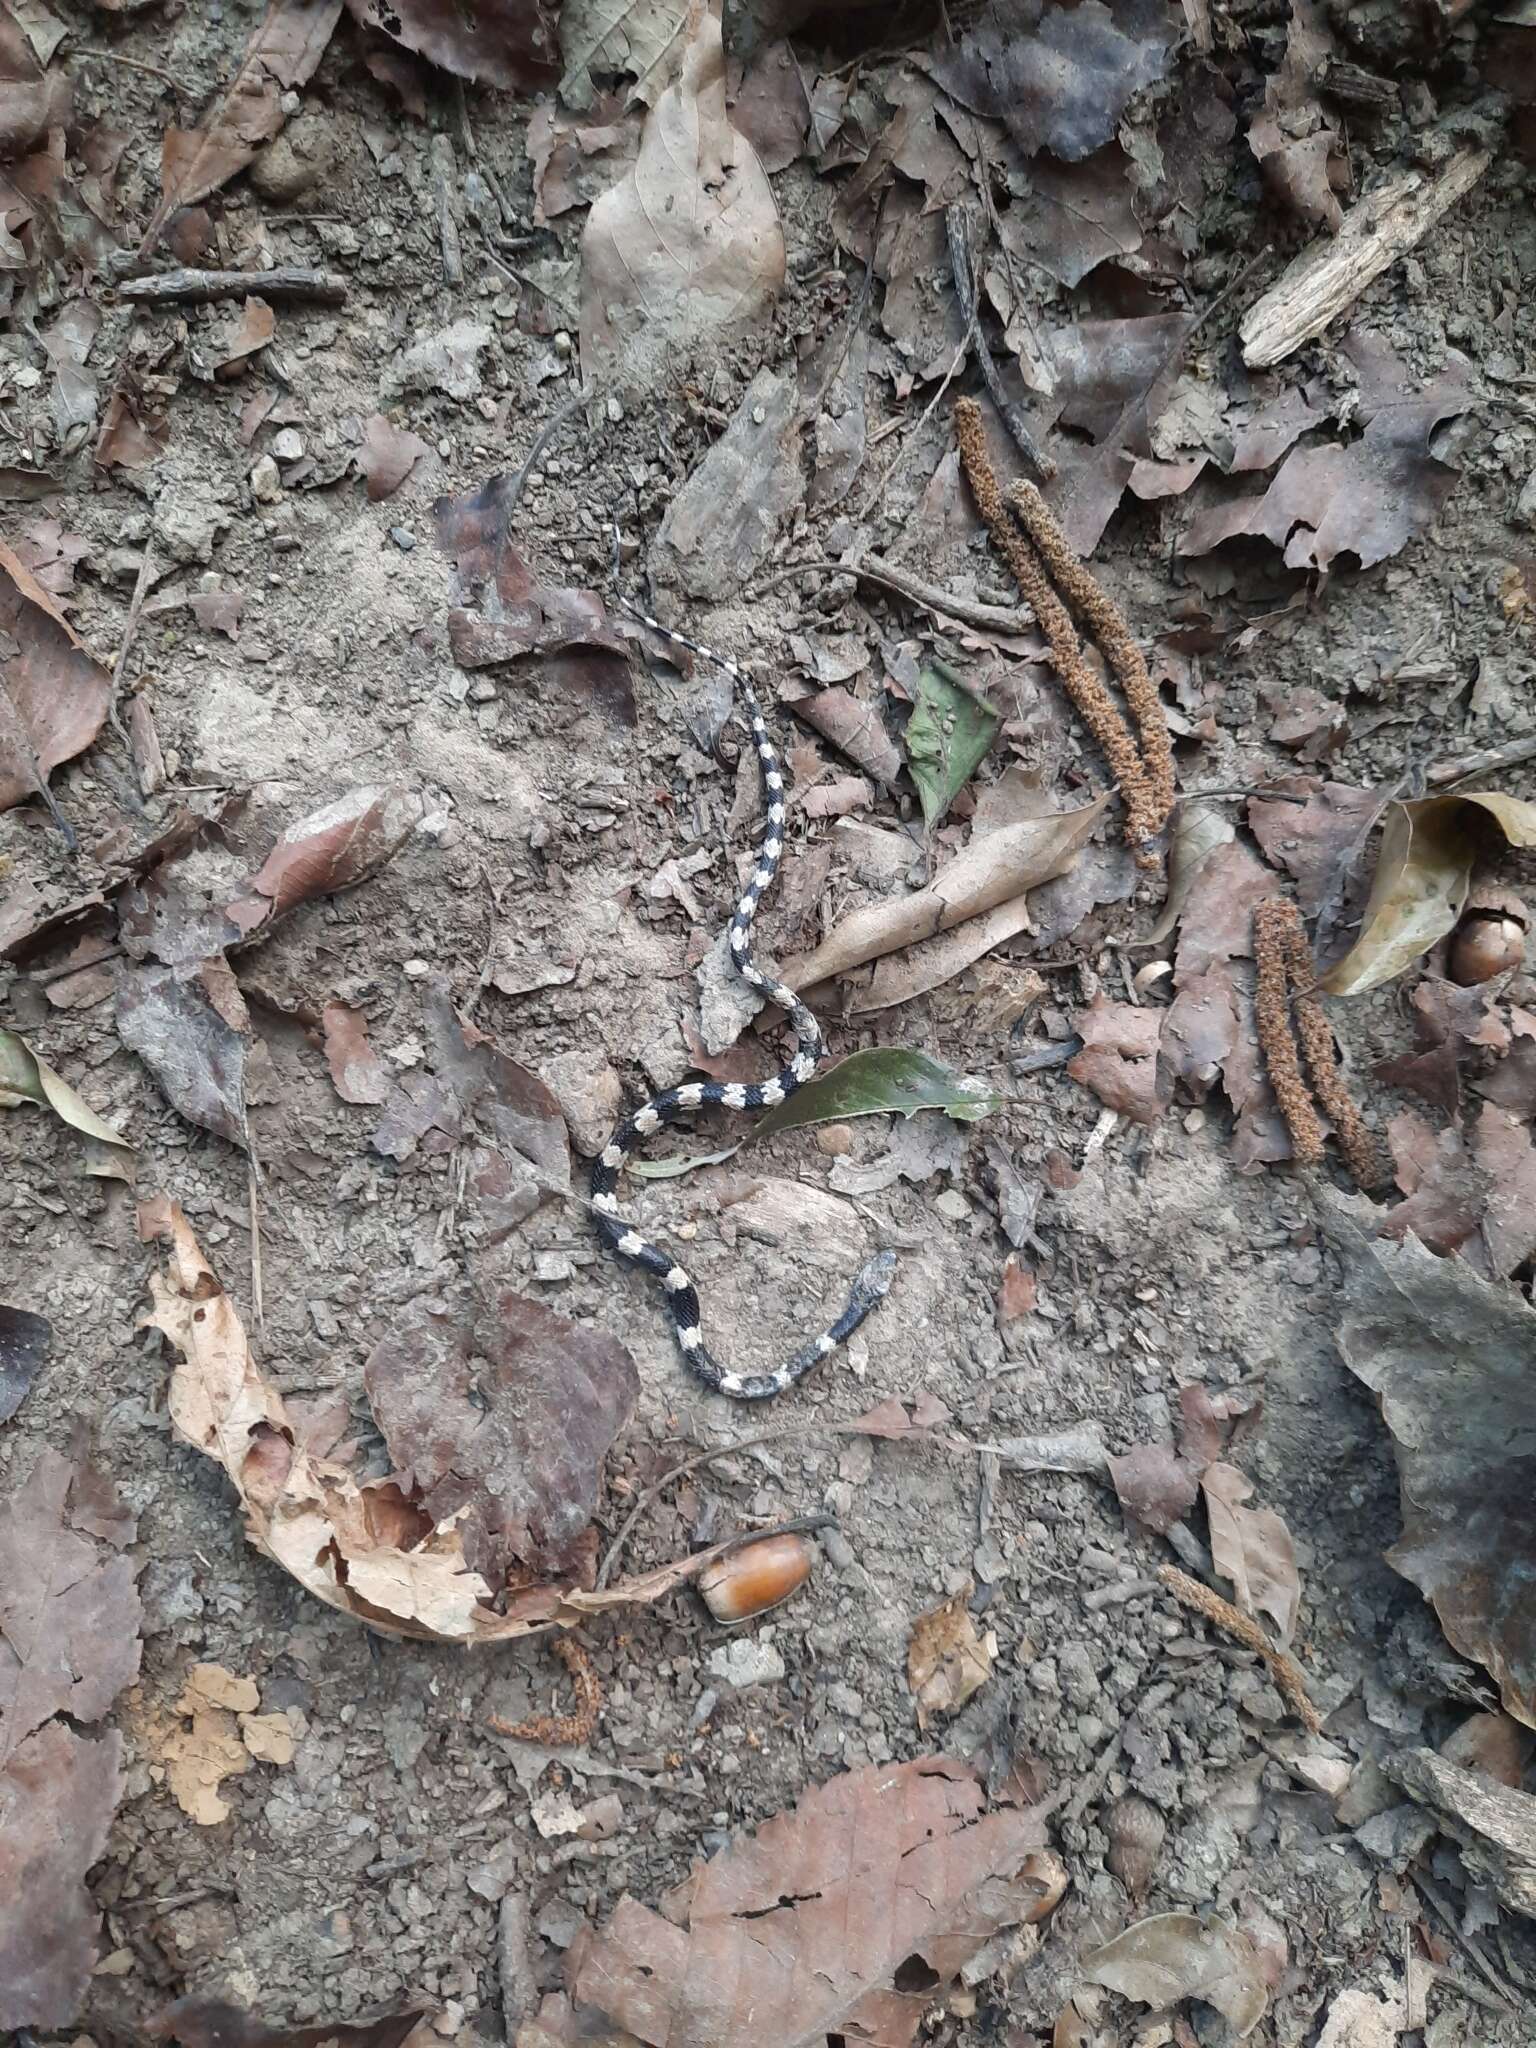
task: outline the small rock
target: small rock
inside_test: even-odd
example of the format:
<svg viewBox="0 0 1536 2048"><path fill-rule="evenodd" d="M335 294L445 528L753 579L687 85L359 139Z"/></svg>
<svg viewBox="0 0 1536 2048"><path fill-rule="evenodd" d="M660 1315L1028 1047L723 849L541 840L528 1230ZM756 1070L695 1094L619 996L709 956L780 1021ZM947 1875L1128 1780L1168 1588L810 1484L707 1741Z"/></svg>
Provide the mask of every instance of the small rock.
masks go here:
<svg viewBox="0 0 1536 2048"><path fill-rule="evenodd" d="M414 549L416 543L414 534L407 528L398 525L389 528L389 537L392 542L401 552L408 553Z"/></svg>
<svg viewBox="0 0 1536 2048"><path fill-rule="evenodd" d="M284 427L274 435L271 445L271 453L281 463L298 461L306 451L302 435L294 427Z"/></svg>
<svg viewBox="0 0 1536 2048"><path fill-rule="evenodd" d="M332 125L321 117L311 116L295 121L256 157L248 173L250 183L263 198L289 204L308 190L334 165L337 153Z"/></svg>
<svg viewBox="0 0 1536 2048"><path fill-rule="evenodd" d="M819 1129L816 1136L816 1144L826 1154L833 1157L845 1157L852 1151L854 1135L849 1125L833 1123Z"/></svg>
<svg viewBox="0 0 1536 2048"><path fill-rule="evenodd" d="M1536 531L1536 470L1533 470L1519 493L1513 515L1515 523Z"/></svg>
<svg viewBox="0 0 1536 2048"><path fill-rule="evenodd" d="M165 490L153 509L152 532L166 553L179 563L207 563L211 560L216 540L229 523L228 516L203 496Z"/></svg>
<svg viewBox="0 0 1536 2048"><path fill-rule="evenodd" d="M745 1638L736 1638L716 1649L708 1659L707 1670L731 1688L742 1689L755 1685L780 1682L787 1674L782 1656L773 1644Z"/></svg>
<svg viewBox="0 0 1536 2048"><path fill-rule="evenodd" d="M490 703L496 701L498 693L495 683L487 677L479 677L469 684L466 694L469 701L476 704Z"/></svg>
<svg viewBox="0 0 1536 2048"><path fill-rule="evenodd" d="M253 466L250 473L250 483L253 496L258 503L275 504L282 499L282 488L278 465L271 455L267 454L260 457ZM205 561L208 556L201 556Z"/></svg>
<svg viewBox="0 0 1536 2048"><path fill-rule="evenodd" d="M936 1212L947 1221L961 1225L970 1219L971 1213L970 1203L955 1189L947 1189L936 1198L933 1205Z"/></svg>

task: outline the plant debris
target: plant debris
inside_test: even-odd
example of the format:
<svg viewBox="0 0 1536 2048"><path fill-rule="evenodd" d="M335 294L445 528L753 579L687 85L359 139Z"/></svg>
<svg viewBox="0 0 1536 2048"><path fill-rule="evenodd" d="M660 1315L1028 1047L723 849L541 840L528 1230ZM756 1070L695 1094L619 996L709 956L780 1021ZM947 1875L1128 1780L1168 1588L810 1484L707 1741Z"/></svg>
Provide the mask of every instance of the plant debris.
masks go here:
<svg viewBox="0 0 1536 2048"><path fill-rule="evenodd" d="M95 740L107 715L111 679L84 647L52 597L11 550L0 544L0 812L35 795L47 796L47 779L53 768L79 754Z"/></svg>
<svg viewBox="0 0 1536 2048"><path fill-rule="evenodd" d="M53 1337L52 1326L45 1317L7 1304L0 1304L0 1423L8 1421L17 1411L34 1381L48 1353Z"/></svg>
<svg viewBox="0 0 1536 2048"><path fill-rule="evenodd" d="M1269 1995L1258 1954L1245 1932L1214 1919L1174 1911L1140 1920L1083 1960L1084 1974L1092 1981L1137 2002L1161 2008L1189 1997L1216 2008L1229 2022L1240 2039L1253 2031L1268 2009Z"/></svg>
<svg viewBox="0 0 1536 2048"><path fill-rule="evenodd" d="M954 1714L986 1683L997 1652L996 1636L990 1632L984 1637L977 1629L968 1608L973 1586L961 1591L917 1618L909 1634L907 1652L907 1682L916 1704L919 1728L926 1728L935 1716Z"/></svg>

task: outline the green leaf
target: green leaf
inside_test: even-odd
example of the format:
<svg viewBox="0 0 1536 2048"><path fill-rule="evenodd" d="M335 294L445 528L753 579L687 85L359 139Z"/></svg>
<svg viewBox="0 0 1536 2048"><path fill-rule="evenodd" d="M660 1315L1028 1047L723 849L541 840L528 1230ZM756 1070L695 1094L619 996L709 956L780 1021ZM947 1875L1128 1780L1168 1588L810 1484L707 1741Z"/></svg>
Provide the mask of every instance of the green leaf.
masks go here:
<svg viewBox="0 0 1536 2048"><path fill-rule="evenodd" d="M1347 954L1321 978L1320 988L1333 995L1365 993L1398 975L1456 925L1465 906L1474 867L1484 846L1486 819L1492 819L1510 846L1536 847L1536 805L1493 792L1466 792L1446 796L1394 802L1387 807L1376 870L1358 938Z"/></svg>
<svg viewBox="0 0 1536 2048"><path fill-rule="evenodd" d="M702 1166L723 1162L752 1140L787 1130L864 1115L894 1113L909 1117L924 1109L939 1109L958 1121L974 1122L1001 1105L1003 1097L964 1079L941 1062L918 1050L897 1047L868 1049L851 1054L762 1118L739 1144L718 1152L649 1162L631 1160L628 1171L645 1180L678 1177Z"/></svg>
<svg viewBox="0 0 1536 2048"><path fill-rule="evenodd" d="M122 1178L123 1155L130 1149L120 1133L96 1114L83 1099L48 1063L42 1060L18 1034L0 1028L0 1107L15 1107L26 1100L52 1109L61 1119L107 1151L88 1150L86 1173Z"/></svg>
<svg viewBox="0 0 1536 2048"><path fill-rule="evenodd" d="M903 736L909 768L921 800L925 823L930 829L943 817L949 806L989 750L1002 720L999 712L942 663L932 662L921 670L917 683L917 699Z"/></svg>

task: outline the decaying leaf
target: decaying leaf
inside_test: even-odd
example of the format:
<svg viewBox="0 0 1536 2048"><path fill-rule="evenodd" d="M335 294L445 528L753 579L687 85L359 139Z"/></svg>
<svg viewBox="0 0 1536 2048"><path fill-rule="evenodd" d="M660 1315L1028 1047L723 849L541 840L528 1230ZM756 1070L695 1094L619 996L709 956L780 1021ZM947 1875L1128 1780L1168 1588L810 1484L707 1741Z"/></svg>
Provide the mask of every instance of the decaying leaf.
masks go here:
<svg viewBox="0 0 1536 2048"><path fill-rule="evenodd" d="M126 1178L131 1151L122 1134L95 1113L77 1092L17 1034L0 1028L0 1108L14 1107L25 1100L48 1108L101 1149L88 1152L82 1171L102 1177Z"/></svg>
<svg viewBox="0 0 1536 2048"><path fill-rule="evenodd" d="M1108 1471L1117 1497L1128 1516L1161 1535L1185 1518L1200 1493L1198 1470L1169 1442L1162 1441L1136 1445L1128 1452L1108 1459Z"/></svg>
<svg viewBox="0 0 1536 2048"><path fill-rule="evenodd" d="M1026 155L1043 148L1068 162L1080 160L1113 139L1121 112L1132 94L1164 74L1174 33L1168 11L1145 0L1086 0L1079 6L1049 5L1046 0L992 0L981 21L929 65L950 96L974 113L1000 119Z"/></svg>
<svg viewBox="0 0 1536 2048"><path fill-rule="evenodd" d="M154 2017L145 2030L151 2039L176 2044L181 2048L400 2048L426 2015L419 2009L362 2021L306 2026L269 2026L239 2008L220 2000L190 1997L176 2001Z"/></svg>
<svg viewBox="0 0 1536 2048"><path fill-rule="evenodd" d="M687 0L564 0L560 7L559 34L564 70L559 82L559 98L569 107L585 111L597 97L592 74L627 77L635 82L627 97L651 105L675 64L688 12Z"/></svg>
<svg viewBox="0 0 1536 2048"><path fill-rule="evenodd" d="M150 1069L172 1106L186 1119L244 1149L249 1145L244 1067L250 1040L248 1015L228 963L218 954L189 975L154 962L121 963L116 990L116 1020L120 1038Z"/></svg>
<svg viewBox="0 0 1536 2048"><path fill-rule="evenodd" d="M810 1792L747 1840L732 1842L663 1900L660 1913L625 1898L603 1932L578 1936L566 1959L568 1995L547 1997L528 2033L543 2048L574 2044L602 2025L619 2040L708 2042L712 2048L819 2042L825 2035L909 2048L937 1991L1002 1928L1038 1918L1060 1893L1061 1873L1031 1812L1017 1807L990 1807L973 1771L946 1758L929 1759L847 1773Z"/></svg>
<svg viewBox="0 0 1536 2048"><path fill-rule="evenodd" d="M1495 1784L1479 1772L1462 1767L1429 1749L1418 1749L1385 1759L1385 1771L1418 1803L1431 1809L1460 1847L1462 1862L1472 1879L1489 1887L1514 1911L1536 1920L1536 1798L1521 1789Z"/></svg>
<svg viewBox="0 0 1536 2048"><path fill-rule="evenodd" d="M942 818L953 800L987 754L1001 724L1001 714L968 687L945 664L932 660L919 671L915 704L903 737L909 770L918 790L925 822L930 829Z"/></svg>
<svg viewBox="0 0 1536 2048"><path fill-rule="evenodd" d="M8 8L0 9L0 162L8 163L27 154L50 130L68 126L72 97L72 79L62 70L54 71L41 62L21 24Z"/></svg>
<svg viewBox="0 0 1536 2048"><path fill-rule="evenodd" d="M1157 921L1148 934L1148 942L1159 944L1171 935L1180 919L1197 876L1215 850L1235 839L1235 827L1226 806L1192 798L1182 801L1175 811L1169 856L1167 897Z"/></svg>
<svg viewBox="0 0 1536 2048"><path fill-rule="evenodd" d="M912 1397L890 1396L847 1426L850 1431L887 1440L897 1440L912 1437L930 1437L951 1420L950 1410L937 1397L926 1390Z"/></svg>
<svg viewBox="0 0 1536 2048"><path fill-rule="evenodd" d="M423 815L425 805L417 793L389 785L362 785L346 793L286 829L247 886L247 892L228 906L227 914L244 937L317 896L335 894L375 875L408 840Z"/></svg>
<svg viewBox="0 0 1536 2048"><path fill-rule="evenodd" d="M604 1459L632 1412L639 1385L633 1358L616 1339L569 1321L551 1309L509 1290L490 1301L467 1299L444 1312L409 1310L369 1355L363 1370L368 1399L394 1462L396 1480L434 1524L456 1522L469 1566L494 1586L521 1576L579 1568L578 1547L596 1509Z"/></svg>
<svg viewBox="0 0 1536 2048"><path fill-rule="evenodd" d="M5 1304L0 1304L0 1423L7 1421L15 1414L30 1388L47 1354L52 1338L52 1327L45 1317Z"/></svg>
<svg viewBox="0 0 1536 2048"><path fill-rule="evenodd" d="M1251 2032L1268 2008L1269 1996L1259 1955L1246 1933L1215 1920L1177 1912L1151 1916L1136 1923L1084 1959L1083 1972L1090 1980L1135 2001L1162 2009L1188 1997L1217 2008L1241 2038Z"/></svg>
<svg viewBox="0 0 1536 2048"><path fill-rule="evenodd" d="M1320 987L1334 995L1360 994L1394 977L1454 927L1463 911L1479 855L1499 838L1518 849L1536 846L1536 804L1489 791L1394 801L1387 806L1374 878L1356 942L1321 978Z"/></svg>
<svg viewBox="0 0 1536 2048"><path fill-rule="evenodd" d="M368 1040L366 1022L361 1012L340 1003L327 1003L322 1010L322 1026L327 1062L339 1097L350 1104L382 1104L388 1097L390 1082L388 1069Z"/></svg>
<svg viewBox="0 0 1536 2048"><path fill-rule="evenodd" d="M363 441L357 457L358 470L365 479L367 499L372 503L387 499L403 484L417 463L431 452L429 444L408 430L396 427L384 414L374 413L365 422Z"/></svg>
<svg viewBox="0 0 1536 2048"><path fill-rule="evenodd" d="M753 148L728 121L718 0L690 0L679 78L664 91L647 121L634 169L593 206L582 240L581 361L587 378L667 381L703 337L739 331L762 316L784 285L785 243L771 187Z"/></svg>
<svg viewBox="0 0 1536 2048"><path fill-rule="evenodd" d="M981 1634L976 1627L967 1605L973 1588L966 1588L918 1617L909 1634L907 1650L907 1682L916 1704L919 1728L926 1728L934 1716L955 1714L990 1677L997 1646L995 1633Z"/></svg>
<svg viewBox="0 0 1536 2048"><path fill-rule="evenodd" d="M1067 870L1103 812L1107 797L1075 810L1013 824L978 836L939 873L933 883L904 897L883 898L845 917L816 951L786 965L783 976L790 987L802 991L888 953L947 931L1019 896Z"/></svg>
<svg viewBox="0 0 1536 2048"><path fill-rule="evenodd" d="M1461 1654L1485 1666L1498 1684L1506 1712L1536 1728L1536 1620L1528 1590L1533 1568L1529 1444L1536 1429L1536 1318L1517 1292L1481 1279L1462 1259L1437 1259L1411 1236L1396 1244L1381 1241L1341 1198L1321 1204L1322 1228L1343 1263L1345 1314L1336 1336L1345 1364L1378 1395L1400 1473L1403 1533L1387 1560L1432 1602L1447 1638Z"/></svg>
<svg viewBox="0 0 1536 2048"><path fill-rule="evenodd" d="M82 752L94 741L106 717L111 679L86 650L50 595L10 549L0 543L0 810L8 809L40 791L52 769Z"/></svg>
<svg viewBox="0 0 1536 2048"><path fill-rule="evenodd" d="M1265 101L1249 126L1249 143L1266 181L1278 199L1308 225L1339 229L1343 216L1337 192L1348 188L1349 160L1341 135L1327 123L1313 85L1334 43L1311 0L1292 0L1284 60L1278 72L1266 82Z"/></svg>
<svg viewBox="0 0 1536 2048"><path fill-rule="evenodd" d="M901 756L884 725L878 707L856 697L848 689L834 685L794 703L793 709L853 762L885 786L889 786L900 770Z"/></svg>
<svg viewBox="0 0 1536 2048"><path fill-rule="evenodd" d="M167 1783L182 1810L198 1825L216 1825L228 1818L230 1808L220 1793L224 1779L244 1774L255 1760L286 1765L295 1753L292 1727L285 1712L260 1714L257 1683L209 1662L191 1665L173 1712L181 1719L150 1744L164 1763Z"/></svg>
<svg viewBox="0 0 1536 2048"><path fill-rule="evenodd" d="M102 1857L122 1787L122 1736L114 1728L91 1740L56 1719L29 1736L0 1766L0 1894L9 1902L0 1920L0 2028L65 2028L76 2016L95 1960L99 1919L84 1883L86 1872Z"/></svg>
<svg viewBox="0 0 1536 2048"><path fill-rule="evenodd" d="M1220 1461L1209 1464L1200 1477L1205 1498L1215 1570L1233 1585L1236 1606L1246 1614L1267 1613L1276 1623L1280 1648L1287 1648L1293 1639L1300 1601L1300 1582L1292 1536L1281 1515L1270 1509L1251 1509L1244 1504L1253 1492L1252 1483L1233 1465Z"/></svg>
<svg viewBox="0 0 1536 2048"><path fill-rule="evenodd" d="M486 0L472 11L453 0L345 0L351 14L366 27L375 28L449 73L510 92L527 94L550 89L559 75L558 30L559 0Z"/></svg>
<svg viewBox="0 0 1536 2048"><path fill-rule="evenodd" d="M471 671L516 662L518 671L556 691L593 704L620 725L634 727L637 718L629 658L598 593L590 589L542 586L508 538L506 504L512 480L503 476L460 498L438 500L434 509L439 545L455 561L455 590L448 618L449 641L458 665Z"/></svg>
<svg viewBox="0 0 1536 2048"><path fill-rule="evenodd" d="M1091 1089L1107 1107L1147 1125L1160 1119L1172 1101L1172 1075L1160 1051L1166 1010L1110 1001L1100 992L1086 1010L1075 1013L1072 1026L1083 1041L1083 1049L1068 1062L1067 1073Z"/></svg>
<svg viewBox="0 0 1536 2048"><path fill-rule="evenodd" d="M464 1644L511 1640L551 1625L568 1626L611 1607L649 1603L693 1578L729 1546L719 1545L594 1593L568 1582L531 1585L508 1596L505 1613L496 1611L492 1586L467 1563L460 1510L437 1522L394 1480L360 1483L350 1468L311 1451L279 1392L259 1371L234 1308L205 1259L178 1205L168 1203L159 1222L170 1239L169 1267L150 1278L154 1307L144 1322L162 1332L181 1355L172 1375L168 1403L172 1424L185 1441L223 1466L238 1494L248 1541L290 1573L310 1594L384 1634Z"/></svg>
<svg viewBox="0 0 1536 2048"><path fill-rule="evenodd" d="M283 95L304 85L319 65L341 13L343 0L272 0L251 37L229 86L197 129L166 129L162 145L162 196L151 216L141 244L145 252L154 249L174 213L208 196L249 165L260 148L276 136L284 123Z"/></svg>

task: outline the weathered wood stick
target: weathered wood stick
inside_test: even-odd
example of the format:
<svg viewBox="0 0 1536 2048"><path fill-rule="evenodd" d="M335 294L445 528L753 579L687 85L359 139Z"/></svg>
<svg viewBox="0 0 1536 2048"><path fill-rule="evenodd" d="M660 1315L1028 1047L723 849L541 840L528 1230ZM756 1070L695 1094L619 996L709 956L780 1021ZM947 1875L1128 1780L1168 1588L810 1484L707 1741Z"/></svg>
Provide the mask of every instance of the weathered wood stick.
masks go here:
<svg viewBox="0 0 1536 2048"><path fill-rule="evenodd" d="M1238 327L1243 357L1249 368L1269 368L1324 331L1334 318L1355 303L1373 281L1420 241L1432 226L1481 178L1492 160L1490 151L1470 147L1451 159L1436 176L1414 168L1395 175L1350 208L1337 234L1314 242L1251 307Z"/></svg>
<svg viewBox="0 0 1536 2048"><path fill-rule="evenodd" d="M327 305L343 305L347 296L347 282L337 274L309 268L287 267L249 271L179 268L125 280L116 287L121 298L137 303L208 303L222 299L256 295L269 300L304 300Z"/></svg>

